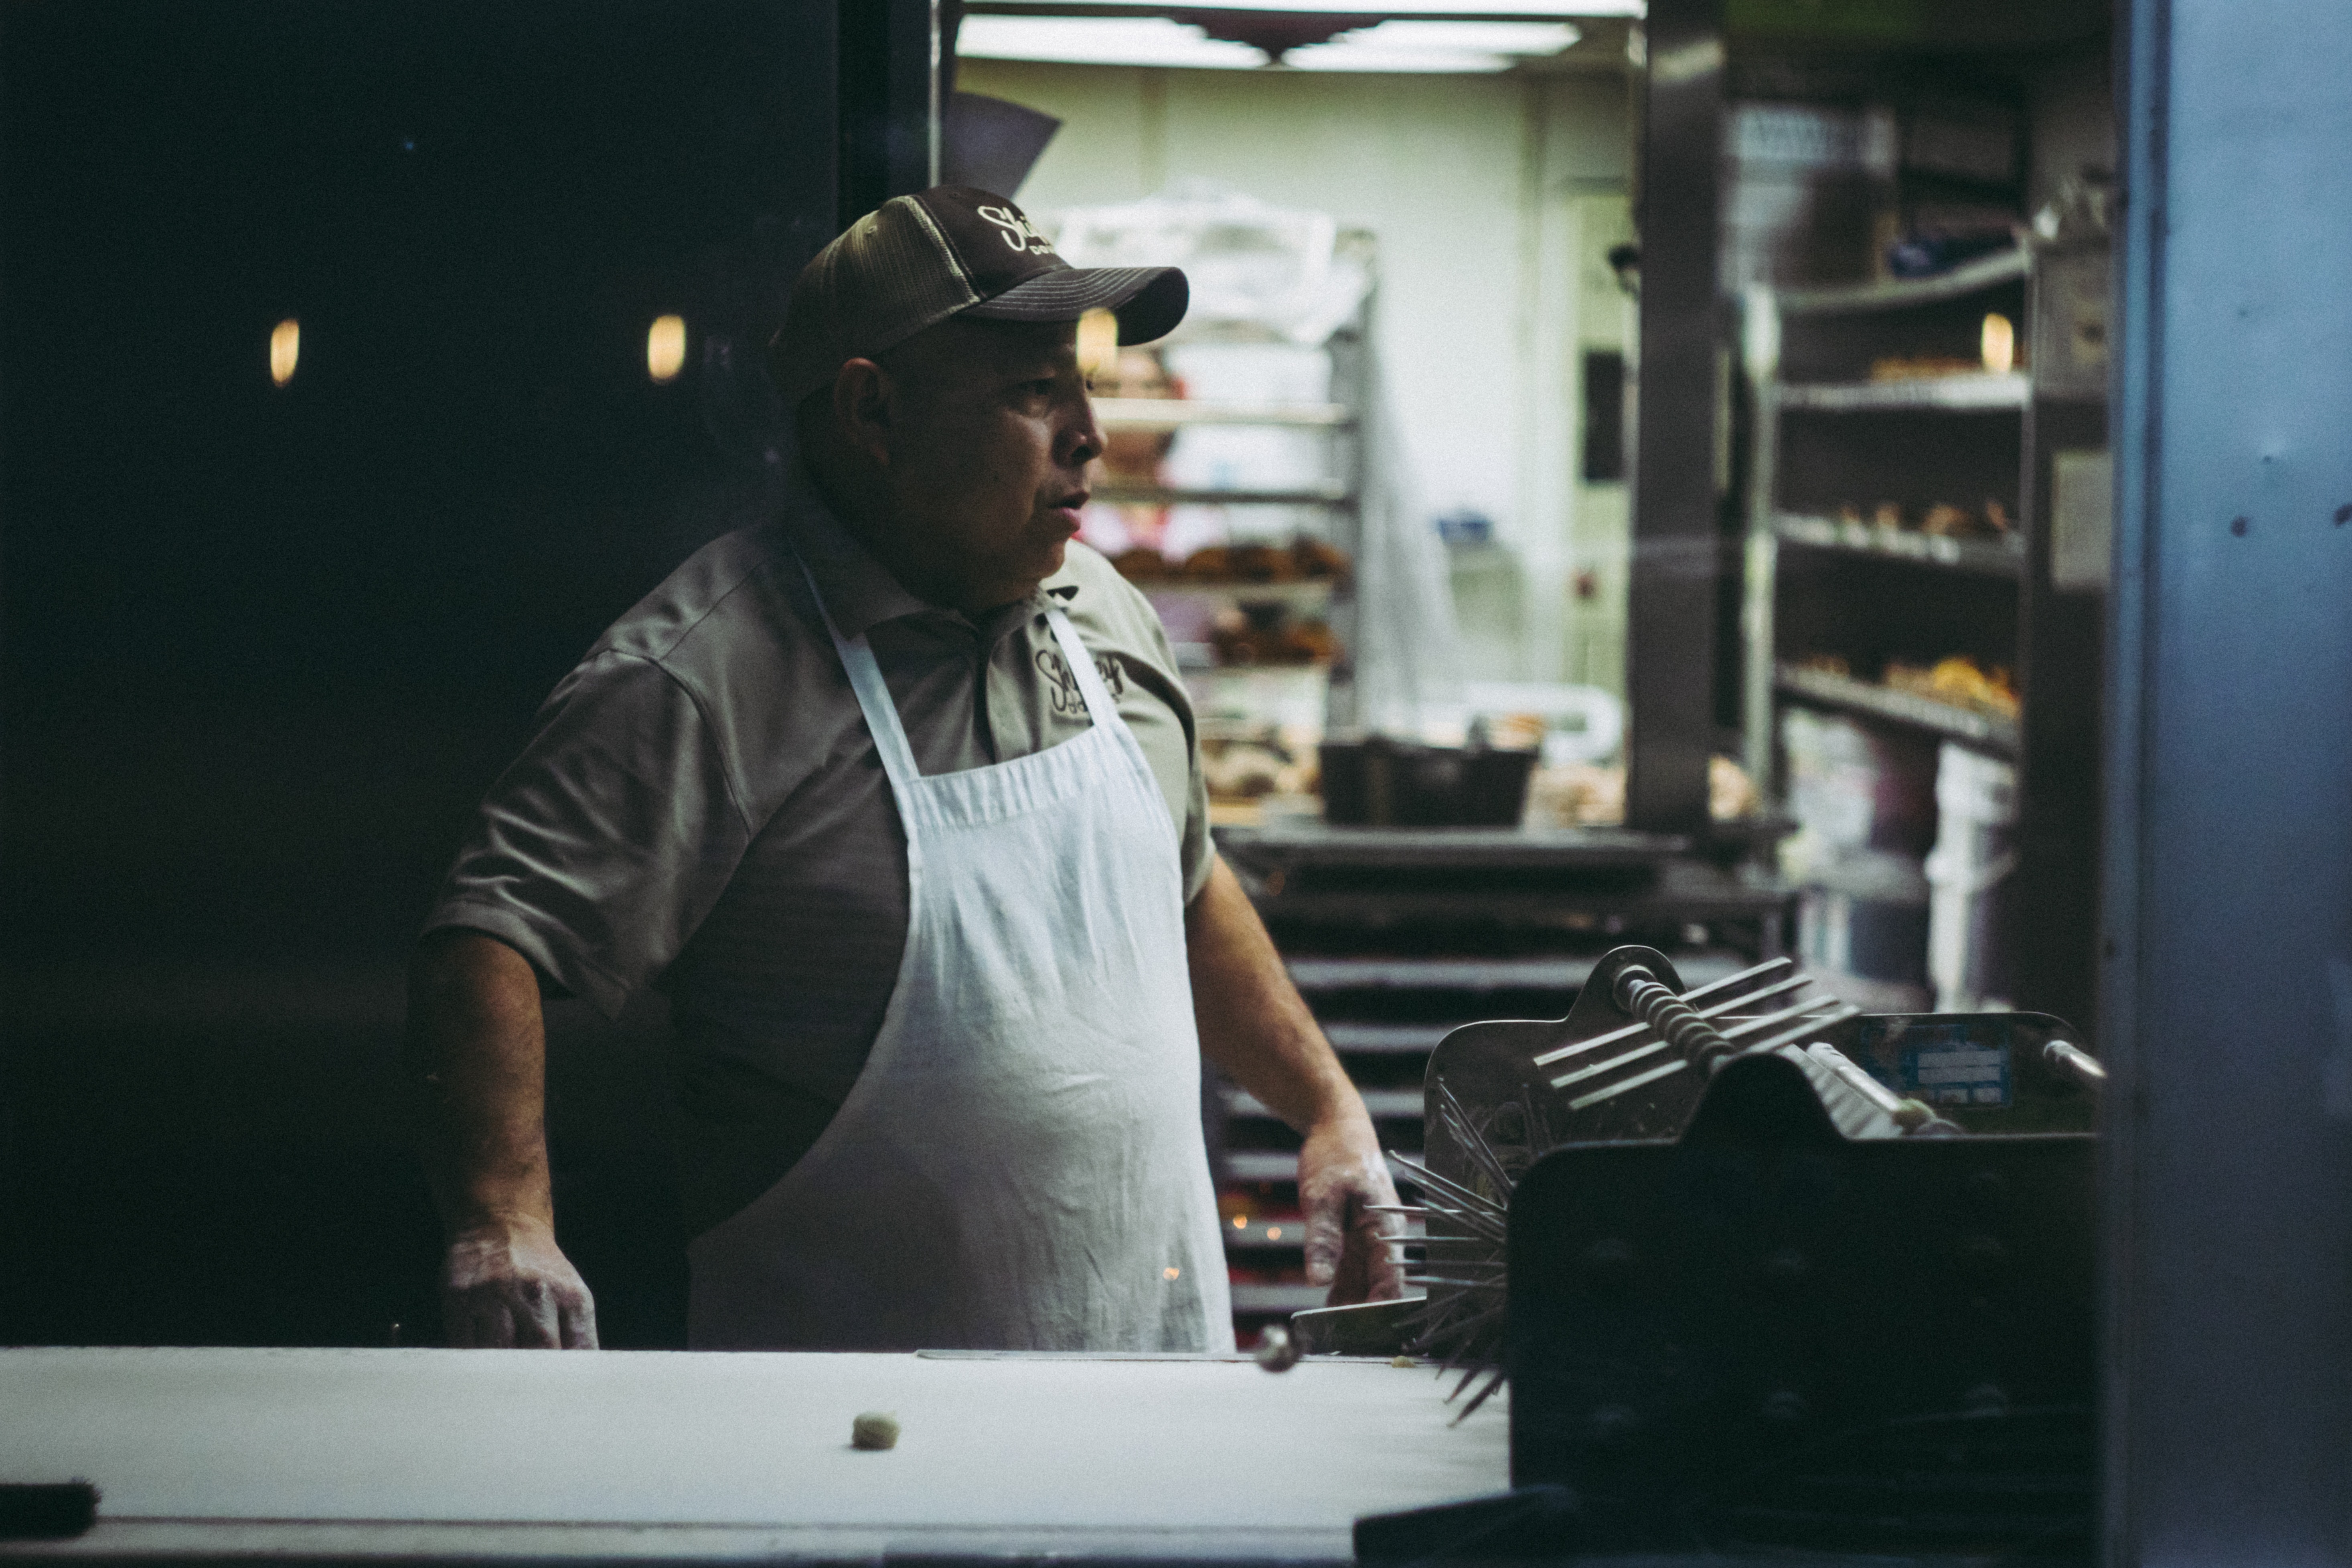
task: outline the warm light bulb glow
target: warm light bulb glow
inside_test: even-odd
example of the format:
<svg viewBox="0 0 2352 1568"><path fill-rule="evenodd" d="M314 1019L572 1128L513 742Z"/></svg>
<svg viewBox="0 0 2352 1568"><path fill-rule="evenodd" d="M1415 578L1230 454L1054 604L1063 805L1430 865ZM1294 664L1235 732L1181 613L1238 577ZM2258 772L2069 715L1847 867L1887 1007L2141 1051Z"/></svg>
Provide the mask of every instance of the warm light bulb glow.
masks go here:
<svg viewBox="0 0 2352 1568"><path fill-rule="evenodd" d="M1181 1277L1181 1268L1171 1266L1163 1269L1163 1279L1173 1281Z"/></svg>
<svg viewBox="0 0 2352 1568"><path fill-rule="evenodd" d="M1992 374L2007 374L2013 368L2015 361L2015 339L2013 324L2006 316L1992 312L1984 318L1981 334L1981 359L1986 371Z"/></svg>
<svg viewBox="0 0 2352 1568"><path fill-rule="evenodd" d="M1249 1223L1247 1215L1235 1215L1231 1221L1235 1229L1245 1229Z"/></svg>
<svg viewBox="0 0 2352 1568"><path fill-rule="evenodd" d="M666 314L656 319L649 329L646 341L646 361L649 376L656 384L667 384L675 379L685 363L687 346L686 324L681 316Z"/></svg>
<svg viewBox="0 0 2352 1568"><path fill-rule="evenodd" d="M289 318L279 321L272 330L269 343L269 370L274 384L285 386L295 374L299 355L299 327L298 319Z"/></svg>
<svg viewBox="0 0 2352 1568"><path fill-rule="evenodd" d="M1085 312L1079 320L1076 332L1076 352L1081 373L1091 378L1109 371L1117 363L1118 342L1118 328L1116 315L1108 309L1095 309Z"/></svg>

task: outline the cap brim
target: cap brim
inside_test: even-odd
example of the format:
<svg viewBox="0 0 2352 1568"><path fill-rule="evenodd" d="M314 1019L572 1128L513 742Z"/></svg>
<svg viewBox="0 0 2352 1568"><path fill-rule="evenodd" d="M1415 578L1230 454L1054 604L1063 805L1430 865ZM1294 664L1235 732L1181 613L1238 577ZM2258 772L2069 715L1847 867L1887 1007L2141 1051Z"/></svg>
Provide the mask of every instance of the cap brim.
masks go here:
<svg viewBox="0 0 2352 1568"><path fill-rule="evenodd" d="M1167 334L1181 321L1189 304L1189 282L1181 268L1058 268L1027 279L1006 291L961 310L961 315L987 320L1046 322L1073 321L1094 309L1110 309L1118 320L1121 344L1146 343Z"/></svg>

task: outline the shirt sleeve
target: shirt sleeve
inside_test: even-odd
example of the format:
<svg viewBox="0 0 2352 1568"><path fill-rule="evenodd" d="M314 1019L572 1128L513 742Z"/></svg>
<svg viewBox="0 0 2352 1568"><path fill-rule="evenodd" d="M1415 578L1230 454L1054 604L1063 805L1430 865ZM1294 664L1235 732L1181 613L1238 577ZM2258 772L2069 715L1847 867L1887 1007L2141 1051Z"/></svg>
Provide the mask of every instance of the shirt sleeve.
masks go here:
<svg viewBox="0 0 2352 1568"><path fill-rule="evenodd" d="M1107 568L1102 574L1108 580L1097 593L1123 611L1112 624L1120 642L1129 647L1140 647L1144 657L1128 660L1129 673L1171 710L1180 726L1185 748L1187 774L1179 834L1184 901L1188 906L1205 887L1213 867L1215 852L1210 827L1208 796L1196 715L1175 655L1163 626L1147 597Z"/></svg>
<svg viewBox="0 0 2352 1568"><path fill-rule="evenodd" d="M662 667L642 657L607 650L588 659L563 680L541 711L538 731L521 755L493 785L424 929L465 928L483 931L516 948L549 980L612 1016L674 960L725 889L751 837L718 735L693 695Z"/></svg>

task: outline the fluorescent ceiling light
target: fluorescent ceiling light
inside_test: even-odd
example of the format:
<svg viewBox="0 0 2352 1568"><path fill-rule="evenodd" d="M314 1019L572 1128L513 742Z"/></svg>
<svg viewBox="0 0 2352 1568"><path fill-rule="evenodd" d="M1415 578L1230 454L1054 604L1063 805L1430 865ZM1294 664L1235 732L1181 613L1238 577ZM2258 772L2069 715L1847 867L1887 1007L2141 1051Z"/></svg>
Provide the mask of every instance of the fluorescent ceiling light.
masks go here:
<svg viewBox="0 0 2352 1568"><path fill-rule="evenodd" d="M1464 74L1491 73L1507 69L1515 62L1508 56L1457 50L1388 49L1358 47L1343 39L1290 50L1285 57L1284 65L1302 70L1333 72Z"/></svg>
<svg viewBox="0 0 2352 1568"><path fill-rule="evenodd" d="M1027 17L995 15L967 15L956 37L959 57L1108 65L1209 68L1252 68L1265 66L1265 55L1247 44L1209 38L1202 28L1160 17Z"/></svg>
<svg viewBox="0 0 2352 1568"><path fill-rule="evenodd" d="M1508 16L1547 18L1643 17L1646 11L1645 0L1395 0L1384 5L1368 4L1368 0L1181 0L1181 9L1357 14L1401 11L1419 15ZM1050 11L1068 0L998 0L998 4L1035 5L1040 11ZM1138 6L1167 0L1134 0ZM964 26L977 19L968 15ZM1126 0L1107 0L1110 4L1122 4Z"/></svg>
<svg viewBox="0 0 2352 1568"><path fill-rule="evenodd" d="M1489 72L1507 68L1514 57L1553 55L1575 43L1581 35L1574 26L1559 22L1457 22L1394 19L1345 34L1327 43L1298 47L1286 53L1284 63L1306 70L1349 71Z"/></svg>
<svg viewBox="0 0 2352 1568"><path fill-rule="evenodd" d="M957 39L961 57L1125 66L1211 68L1263 68L1266 56L1251 45L1212 38L1200 26L1160 17L1030 17L967 15ZM1506 70L1517 57L1557 54L1580 37L1574 26L1558 21L1398 21L1384 22L1288 51L1283 63L1303 70L1472 74Z"/></svg>
<svg viewBox="0 0 2352 1568"><path fill-rule="evenodd" d="M1343 44L1394 50L1454 50L1523 56L1552 55L1575 44L1581 35L1575 26L1559 21L1472 21L1390 20L1340 36L1329 47Z"/></svg>

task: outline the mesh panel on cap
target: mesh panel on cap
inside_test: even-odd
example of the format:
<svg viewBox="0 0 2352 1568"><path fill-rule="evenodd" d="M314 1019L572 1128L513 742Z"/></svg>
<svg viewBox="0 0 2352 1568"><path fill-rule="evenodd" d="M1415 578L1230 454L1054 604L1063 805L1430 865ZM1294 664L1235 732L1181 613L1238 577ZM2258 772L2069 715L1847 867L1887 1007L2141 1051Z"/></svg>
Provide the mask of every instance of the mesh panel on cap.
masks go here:
<svg viewBox="0 0 2352 1568"><path fill-rule="evenodd" d="M788 404L829 383L845 360L870 357L979 300L964 268L926 213L909 198L898 197L854 225L810 262L796 284L772 353L772 371Z"/></svg>

